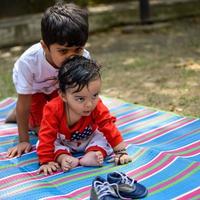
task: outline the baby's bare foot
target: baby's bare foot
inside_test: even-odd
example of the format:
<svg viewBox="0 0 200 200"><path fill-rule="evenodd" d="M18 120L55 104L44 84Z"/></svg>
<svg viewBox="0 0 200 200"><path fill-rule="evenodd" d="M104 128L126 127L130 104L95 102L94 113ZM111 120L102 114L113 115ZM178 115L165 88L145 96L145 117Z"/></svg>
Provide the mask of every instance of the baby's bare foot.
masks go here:
<svg viewBox="0 0 200 200"><path fill-rule="evenodd" d="M103 165L103 161L104 159L103 154L99 151L91 151L87 153L80 159L80 165L85 166L101 166Z"/></svg>
<svg viewBox="0 0 200 200"><path fill-rule="evenodd" d="M79 164L79 159L68 155L65 155L63 158L62 156L61 163L60 162L62 170L66 172L67 171L68 171L73 168L77 167Z"/></svg>
<svg viewBox="0 0 200 200"><path fill-rule="evenodd" d="M102 153L99 151L97 151L95 152L97 164L98 162L100 167L101 166L103 165L103 161L104 159Z"/></svg>

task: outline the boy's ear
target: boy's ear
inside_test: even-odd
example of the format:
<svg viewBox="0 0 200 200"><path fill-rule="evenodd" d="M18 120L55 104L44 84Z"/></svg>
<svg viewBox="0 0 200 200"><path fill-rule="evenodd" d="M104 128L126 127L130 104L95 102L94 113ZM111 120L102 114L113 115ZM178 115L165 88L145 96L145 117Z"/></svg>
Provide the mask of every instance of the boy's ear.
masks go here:
<svg viewBox="0 0 200 200"><path fill-rule="evenodd" d="M48 47L43 40L40 40L40 43L42 47L44 50L44 51L48 50Z"/></svg>

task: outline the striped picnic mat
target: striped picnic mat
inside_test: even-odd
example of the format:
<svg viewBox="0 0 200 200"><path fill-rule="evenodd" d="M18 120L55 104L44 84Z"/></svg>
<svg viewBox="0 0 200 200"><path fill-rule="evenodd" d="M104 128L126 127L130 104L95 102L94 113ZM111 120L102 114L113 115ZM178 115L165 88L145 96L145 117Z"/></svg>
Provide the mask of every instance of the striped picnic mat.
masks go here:
<svg viewBox="0 0 200 200"><path fill-rule="evenodd" d="M92 180L98 175L105 178L108 173L114 171L121 171L127 174L128 176L137 180L148 188L149 194L145 199L159 200L178 199L176 200L196 199L200 199L200 120L196 118L179 116L172 113L162 111L142 106L135 105L114 99L103 97L103 100L110 109L111 113L117 117L117 125L122 133L127 145L128 152L133 158L133 162L126 165L116 166L112 163L105 163L103 167L78 167L66 173L60 172L47 176L36 173L39 166L36 153L34 146L37 140L35 135L30 136L33 147L32 151L18 158L14 158L10 159L6 158L6 150L16 144L18 140L17 128L16 124L4 124L5 115L15 106L15 100L10 97L0 102L0 200L25 199L33 200L42 199L50 200L73 199L81 200L89 199Z"/></svg>

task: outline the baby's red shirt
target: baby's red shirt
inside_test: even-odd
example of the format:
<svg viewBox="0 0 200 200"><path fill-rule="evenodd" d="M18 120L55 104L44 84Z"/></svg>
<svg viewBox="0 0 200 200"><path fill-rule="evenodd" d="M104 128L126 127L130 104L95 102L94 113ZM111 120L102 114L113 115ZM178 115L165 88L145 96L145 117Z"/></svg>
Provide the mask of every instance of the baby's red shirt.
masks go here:
<svg viewBox="0 0 200 200"><path fill-rule="evenodd" d="M57 134L61 133L65 136L66 140L71 140L72 133L76 131L82 132L87 126L91 127L94 132L97 129L104 134L108 142L113 148L123 141L122 135L115 125L116 118L110 114L109 110L103 103L100 98L98 102L96 108L92 111L91 115L82 117L73 127L69 129L67 125L67 118L65 110L65 106L63 100L58 96L46 104L43 111L43 117L41 123L39 134L39 141L37 149L37 152L39 159L40 164L46 163L52 161L54 161L55 157L54 148L54 143L57 138Z"/></svg>

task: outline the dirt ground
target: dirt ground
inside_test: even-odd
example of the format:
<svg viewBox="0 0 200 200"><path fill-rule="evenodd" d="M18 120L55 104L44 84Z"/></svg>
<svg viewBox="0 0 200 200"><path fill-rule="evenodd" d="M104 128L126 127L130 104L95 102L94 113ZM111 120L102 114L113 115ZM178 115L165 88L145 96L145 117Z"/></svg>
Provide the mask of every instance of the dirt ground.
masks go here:
<svg viewBox="0 0 200 200"><path fill-rule="evenodd" d="M90 52L93 58L103 65L103 85L102 94L108 96L122 99L126 101L167 111L171 111L183 115L187 115L199 117L200 113L200 39L200 17L168 22L165 24L159 24L147 27L136 26L134 27L123 27L112 29L107 32L90 35L89 40L86 47ZM18 57L27 47L15 47L7 49L0 49L0 72L1 76L0 85L0 99L10 96L15 96L15 91L11 81L11 76L13 63Z"/></svg>

